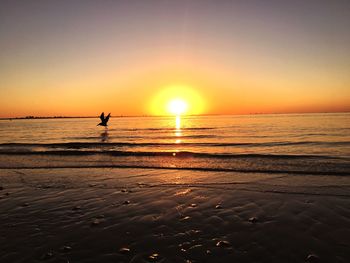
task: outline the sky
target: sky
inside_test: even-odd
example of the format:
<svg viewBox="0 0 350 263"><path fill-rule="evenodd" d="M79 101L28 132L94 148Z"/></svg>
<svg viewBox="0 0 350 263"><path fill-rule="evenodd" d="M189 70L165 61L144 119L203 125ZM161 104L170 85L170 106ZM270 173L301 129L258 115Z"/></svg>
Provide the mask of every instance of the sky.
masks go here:
<svg viewBox="0 0 350 263"><path fill-rule="evenodd" d="M0 0L0 117L34 116L94 116L103 111L118 115L166 115L166 104L173 99L183 99L188 105L188 114L233 114L350 111L350 0L317 0L301 1L265 0L209 1L205 0L171 1L152 0L50 1L34 1Z"/></svg>

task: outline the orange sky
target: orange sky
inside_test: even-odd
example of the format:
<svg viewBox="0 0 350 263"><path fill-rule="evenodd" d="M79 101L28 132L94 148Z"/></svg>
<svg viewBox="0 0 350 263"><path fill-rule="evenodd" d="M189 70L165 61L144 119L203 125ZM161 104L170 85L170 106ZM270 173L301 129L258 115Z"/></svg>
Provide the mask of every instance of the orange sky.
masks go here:
<svg viewBox="0 0 350 263"><path fill-rule="evenodd" d="M105 4L93 2L80 7L66 2L42 5L39 13L32 1L32 4L20 4L2 3L1 10L7 10L0 18L1 35L0 47L2 51L0 62L0 117L11 117L31 115L40 116L94 116L103 111L118 115L155 115L168 114L164 107L172 97L183 97L189 105L189 114L228 114L350 111L350 37L348 31L350 19L343 10L348 7L322 0L317 8L304 3L261 6L258 1L248 4L230 3L215 5L210 1L194 1L190 3L166 3L161 1L137 2L128 4L124 1ZM298 12L310 8L309 13Z"/></svg>

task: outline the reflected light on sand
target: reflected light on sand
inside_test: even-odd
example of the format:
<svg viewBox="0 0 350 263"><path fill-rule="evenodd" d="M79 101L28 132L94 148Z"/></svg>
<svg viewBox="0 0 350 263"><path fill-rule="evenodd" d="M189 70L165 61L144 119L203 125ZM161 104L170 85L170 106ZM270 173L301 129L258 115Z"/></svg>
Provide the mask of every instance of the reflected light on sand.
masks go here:
<svg viewBox="0 0 350 263"><path fill-rule="evenodd" d="M174 194L176 196L181 195L185 195L189 194L192 190L190 188L183 190L179 191Z"/></svg>

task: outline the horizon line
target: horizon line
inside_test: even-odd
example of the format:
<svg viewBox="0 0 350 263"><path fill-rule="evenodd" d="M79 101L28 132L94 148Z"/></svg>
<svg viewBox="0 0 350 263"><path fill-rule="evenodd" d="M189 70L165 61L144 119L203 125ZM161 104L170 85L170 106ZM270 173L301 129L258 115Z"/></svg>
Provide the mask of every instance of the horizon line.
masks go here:
<svg viewBox="0 0 350 263"><path fill-rule="evenodd" d="M215 114L217 113L209 114L195 114L181 115L184 116L230 116L232 115L237 116L244 115L242 116L249 115L275 115L302 114L320 114L343 113L350 113L350 109L349 111L331 111L299 112L283 112L265 113L261 112L247 113L239 113L241 114L234 113L226 114L228 113L222 114ZM100 115L92 116L66 116L62 115L46 116L41 116L27 115L29 116L7 117L0 117L0 120L14 120L12 119L20 120L25 119L23 120L42 119L53 119L76 118L98 118L99 116ZM120 114L115 116L111 115L111 117L116 118L139 117L173 117L177 115L127 115Z"/></svg>

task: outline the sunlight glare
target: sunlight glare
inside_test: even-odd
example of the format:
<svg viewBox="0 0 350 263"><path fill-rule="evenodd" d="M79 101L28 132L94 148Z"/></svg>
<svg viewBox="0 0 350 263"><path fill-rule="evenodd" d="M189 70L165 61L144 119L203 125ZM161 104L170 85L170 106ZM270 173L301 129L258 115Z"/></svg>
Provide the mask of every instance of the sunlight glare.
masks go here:
<svg viewBox="0 0 350 263"><path fill-rule="evenodd" d="M168 111L173 114L177 116L178 116L185 113L187 111L188 105L184 100L180 99L172 99L168 104Z"/></svg>

